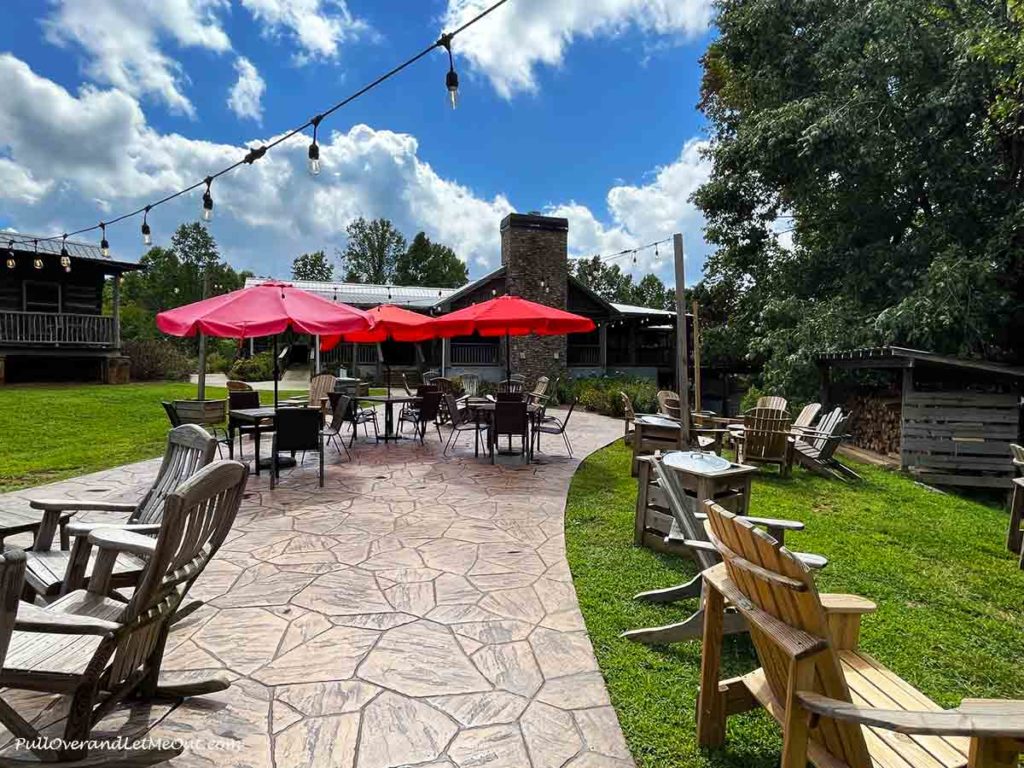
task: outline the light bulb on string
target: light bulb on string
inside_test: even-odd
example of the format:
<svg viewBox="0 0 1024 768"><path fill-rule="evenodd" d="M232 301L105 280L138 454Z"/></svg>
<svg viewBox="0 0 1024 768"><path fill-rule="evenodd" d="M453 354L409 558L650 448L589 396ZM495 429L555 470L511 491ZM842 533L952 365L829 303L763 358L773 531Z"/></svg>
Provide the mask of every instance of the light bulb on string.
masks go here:
<svg viewBox="0 0 1024 768"><path fill-rule="evenodd" d="M60 265L65 269L66 273L71 271L71 260L66 246L67 234L62 235L62 244L60 254Z"/></svg>
<svg viewBox="0 0 1024 768"><path fill-rule="evenodd" d="M35 269L40 270L43 268L43 260L39 257L38 252L38 240L33 240L35 256L33 260L33 265Z"/></svg>
<svg viewBox="0 0 1024 768"><path fill-rule="evenodd" d="M109 243L106 237L106 225L104 222L100 222L101 236L100 247L102 256L106 258L110 256L110 248Z"/></svg>
<svg viewBox="0 0 1024 768"><path fill-rule="evenodd" d="M6 256L6 265L8 269L14 269L17 264L13 247L14 243L15 242L9 239Z"/></svg>
<svg viewBox="0 0 1024 768"><path fill-rule="evenodd" d="M318 127L322 119L322 115L318 115L312 119L313 133L313 139L308 149L308 170L311 175L316 176L321 172L320 151L317 141Z"/></svg>
<svg viewBox="0 0 1024 768"><path fill-rule="evenodd" d="M152 245L151 227L148 223L148 213L151 207L147 205L144 210L144 216L141 228L141 232L144 246L148 247Z"/></svg>
<svg viewBox="0 0 1024 768"><path fill-rule="evenodd" d="M446 86L450 105L453 110L456 109L458 101L459 79L454 67L454 61L451 46L452 35L448 34L444 34L439 41L440 45L445 48L449 57L450 69L446 76Z"/></svg>
<svg viewBox="0 0 1024 768"><path fill-rule="evenodd" d="M213 200L211 190L212 178L208 176L204 181L206 185L206 189L202 197L202 221L209 222L213 219Z"/></svg>

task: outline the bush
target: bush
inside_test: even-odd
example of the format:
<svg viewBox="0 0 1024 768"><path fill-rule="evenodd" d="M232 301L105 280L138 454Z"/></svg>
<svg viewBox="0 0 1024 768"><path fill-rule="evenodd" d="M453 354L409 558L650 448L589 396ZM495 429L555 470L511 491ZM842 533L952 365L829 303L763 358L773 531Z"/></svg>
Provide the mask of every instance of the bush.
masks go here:
<svg viewBox="0 0 1024 768"><path fill-rule="evenodd" d="M130 360L130 378L136 381L159 380L187 380L194 366L186 355L172 341L159 339L149 340L129 340L122 343L122 351Z"/></svg>
<svg viewBox="0 0 1024 768"><path fill-rule="evenodd" d="M273 379L274 361L273 354L268 351L257 354L250 358L237 360L230 368L228 375L232 379L243 381L268 381Z"/></svg>
<svg viewBox="0 0 1024 768"><path fill-rule="evenodd" d="M206 364L206 369L207 373L228 373L233 364L232 359L225 357L218 352L207 353Z"/></svg>
<svg viewBox="0 0 1024 768"><path fill-rule="evenodd" d="M653 379L621 376L567 380L560 383L558 397L561 402L568 402L575 397L580 397L579 406L588 410L614 417L622 417L624 413L620 392L625 393L630 399L636 413L652 413L657 411L657 385Z"/></svg>

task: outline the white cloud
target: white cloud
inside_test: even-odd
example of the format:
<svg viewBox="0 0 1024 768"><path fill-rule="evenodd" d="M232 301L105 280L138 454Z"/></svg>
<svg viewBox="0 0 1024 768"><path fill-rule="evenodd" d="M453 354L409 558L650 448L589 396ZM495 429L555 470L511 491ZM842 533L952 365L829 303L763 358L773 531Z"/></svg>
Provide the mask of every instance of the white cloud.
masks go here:
<svg viewBox="0 0 1024 768"><path fill-rule="evenodd" d="M340 44L357 38L369 30L368 25L350 12L344 0L241 0L241 4L250 12L257 21L265 25L265 33L272 35L286 33L292 37L301 49L300 61L307 58L335 58Z"/></svg>
<svg viewBox="0 0 1024 768"><path fill-rule="evenodd" d="M262 123L262 98L267 86L256 68L246 57L238 57L235 62L235 70L239 78L231 89L227 102L228 106L238 117L252 119L258 123Z"/></svg>
<svg viewBox="0 0 1024 768"><path fill-rule="evenodd" d="M111 85L133 96L152 96L163 102L173 111L194 116L194 107L183 91L186 77L179 63L161 50L162 43L169 40L180 46L223 52L230 49L230 41L215 13L228 5L224 0L55 0L55 6L43 23L48 41L62 46L79 45L87 55L86 74L95 81Z"/></svg>
<svg viewBox="0 0 1024 768"><path fill-rule="evenodd" d="M211 226L225 254L236 267L286 277L292 257L305 251L344 245L344 229L355 217L388 217L410 237L422 228L431 238L451 245L477 275L499 263L499 221L515 208L503 194L486 199L454 180L445 178L419 156L419 144L414 136L358 125L345 132L321 133L322 174L314 178L305 171L307 142L298 139L283 144L254 165L241 168L214 182L215 220ZM84 226L109 214L128 210L183 187L239 159L239 148L160 132L149 126L137 101L121 91L84 88L76 95L35 73L12 55L0 55L0 82L5 83L4 99L0 101L0 222L32 233L50 233ZM618 250L684 231L694 259L690 264L699 268L701 216L686 199L707 174L707 165L699 155L700 142L690 141L675 162L657 170L648 184L614 186L607 195L609 223L580 203L552 204L544 212L570 218L570 249L573 256ZM197 219L201 203L197 192L155 209L149 217L156 240L165 242L179 223ZM141 252L136 220L111 227L107 234L117 254L131 258ZM651 267L652 252L645 252L643 266ZM661 273L671 281L671 265Z"/></svg>
<svg viewBox="0 0 1024 768"><path fill-rule="evenodd" d="M709 0L525 0L517 0L480 21L477 25L456 39L453 49L457 55L464 56L490 79L497 92L507 98L520 91L531 91L536 88L535 69L537 65L559 66L567 48L577 38L616 37L633 28L651 34L684 38L703 34L711 21L713 3ZM492 4L493 0L448 0L444 26L449 29L457 28Z"/></svg>

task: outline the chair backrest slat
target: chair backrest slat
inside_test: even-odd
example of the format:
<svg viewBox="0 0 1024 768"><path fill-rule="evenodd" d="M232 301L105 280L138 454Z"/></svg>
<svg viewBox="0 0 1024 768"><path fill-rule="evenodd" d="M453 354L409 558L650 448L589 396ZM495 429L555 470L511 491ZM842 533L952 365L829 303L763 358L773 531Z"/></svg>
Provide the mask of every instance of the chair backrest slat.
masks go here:
<svg viewBox="0 0 1024 768"><path fill-rule="evenodd" d="M807 442L814 448L820 451L824 450L830 439L835 435L840 433L846 422L841 408L837 407L823 416L820 420L816 430L820 434L810 437Z"/></svg>
<svg viewBox="0 0 1024 768"><path fill-rule="evenodd" d="M455 397L452 393L445 393L443 397L454 428L464 423L468 420L467 412L463 409L459 409L457 401Z"/></svg>
<svg viewBox="0 0 1024 768"><path fill-rule="evenodd" d="M795 556L764 532L712 502L707 503L710 539L719 547L731 582L754 607L792 628L820 639L825 650L813 657L815 668L813 691L841 701L851 701L850 693L841 668L838 655L831 642L828 620L810 572ZM792 660L777 639L778 629L767 621L758 621L758 615L747 613L751 636L767 682L777 700L785 702ZM856 768L870 768L871 763L860 725L820 717L809 734L840 763ZM802 585L800 589L793 589L794 584Z"/></svg>
<svg viewBox="0 0 1024 768"><path fill-rule="evenodd" d="M497 386L497 394L510 393L521 393L524 391L525 387L523 382L515 379L508 379L499 382Z"/></svg>
<svg viewBox="0 0 1024 768"><path fill-rule="evenodd" d="M145 495L134 513L130 516L130 523L150 523L159 522L167 495L175 490L179 485L213 460L217 445L216 439L196 424L185 424L170 430L163 460L153 485Z"/></svg>
<svg viewBox="0 0 1024 768"><path fill-rule="evenodd" d="M24 584L26 565L26 558L24 552L19 549L11 549L0 555L0 662L5 658L14 629L15 622Z"/></svg>
<svg viewBox="0 0 1024 768"><path fill-rule="evenodd" d="M681 405L678 393L666 390L662 390L657 393L657 399L659 407L659 413L666 415L672 418L681 419Z"/></svg>
<svg viewBox="0 0 1024 768"><path fill-rule="evenodd" d="M1013 464L1017 469L1017 475L1024 475L1024 447L1017 444L1010 444Z"/></svg>
<svg viewBox="0 0 1024 768"><path fill-rule="evenodd" d="M334 375L329 373L320 373L311 378L309 390L309 405L312 407L320 407L323 399L327 397L328 393L334 391L335 384L338 378Z"/></svg>
<svg viewBox="0 0 1024 768"><path fill-rule="evenodd" d="M232 410L256 408L260 408L260 402L259 393L250 389L249 390L229 391L228 395L229 409Z"/></svg>
<svg viewBox="0 0 1024 768"><path fill-rule="evenodd" d="M793 428L811 427L816 417L821 409L821 403L810 403L805 405L797 417L792 424Z"/></svg>
<svg viewBox="0 0 1024 768"><path fill-rule="evenodd" d="M442 395L440 391L436 390L424 392L422 395L418 412L418 423L421 424L436 420L439 411Z"/></svg>
<svg viewBox="0 0 1024 768"><path fill-rule="evenodd" d="M479 389L480 377L475 374L461 374L461 383L464 394L471 397L477 395Z"/></svg>
<svg viewBox="0 0 1024 768"><path fill-rule="evenodd" d="M778 410L786 410L788 406L786 398L778 396L761 396L758 400L755 407L758 408L766 408Z"/></svg>

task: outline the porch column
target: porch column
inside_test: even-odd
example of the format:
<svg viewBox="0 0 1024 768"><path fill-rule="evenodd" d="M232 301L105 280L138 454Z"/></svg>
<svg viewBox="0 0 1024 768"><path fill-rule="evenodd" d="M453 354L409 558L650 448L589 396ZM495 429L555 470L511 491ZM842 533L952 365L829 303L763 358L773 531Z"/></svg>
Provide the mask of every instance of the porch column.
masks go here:
<svg viewBox="0 0 1024 768"><path fill-rule="evenodd" d="M603 322L599 327L599 343L600 347L599 354L599 364L602 374L606 374L607 370L607 323Z"/></svg>
<svg viewBox="0 0 1024 768"><path fill-rule="evenodd" d="M121 344L120 333L120 288L121 278L120 274L115 274L113 278L112 293L112 313L113 335L113 345L116 350L120 351Z"/></svg>

